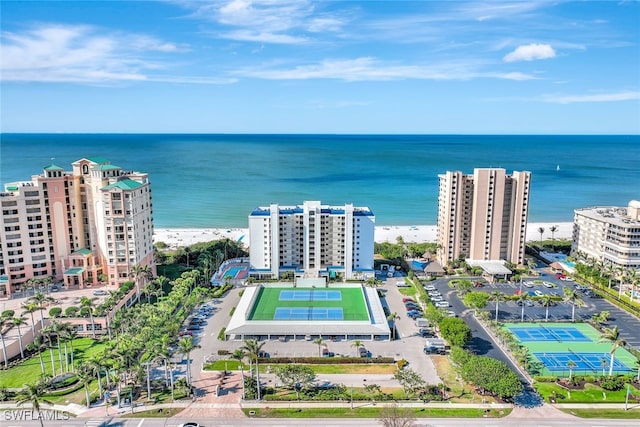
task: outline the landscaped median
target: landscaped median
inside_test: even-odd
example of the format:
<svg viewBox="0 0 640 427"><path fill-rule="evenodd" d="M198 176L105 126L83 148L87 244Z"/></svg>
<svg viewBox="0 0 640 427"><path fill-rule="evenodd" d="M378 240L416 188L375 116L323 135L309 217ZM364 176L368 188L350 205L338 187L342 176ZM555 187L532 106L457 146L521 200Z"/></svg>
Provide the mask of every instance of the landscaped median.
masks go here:
<svg viewBox="0 0 640 427"><path fill-rule="evenodd" d="M248 417L265 418L379 418L382 412L388 405L383 403L367 402L354 402L353 406L348 402L317 403L319 404L307 403L302 404L270 402L262 405L249 404L241 406L243 411ZM408 414L416 418L497 418L509 415L513 409L508 405L475 405L476 407L446 403L435 404L397 403L398 406L408 410Z"/></svg>

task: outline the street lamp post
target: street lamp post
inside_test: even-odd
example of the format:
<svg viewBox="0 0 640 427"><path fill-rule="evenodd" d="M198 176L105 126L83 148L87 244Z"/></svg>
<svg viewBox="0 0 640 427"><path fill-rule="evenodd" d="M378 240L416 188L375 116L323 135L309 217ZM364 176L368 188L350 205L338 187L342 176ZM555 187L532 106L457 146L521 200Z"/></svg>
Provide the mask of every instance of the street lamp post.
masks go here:
<svg viewBox="0 0 640 427"><path fill-rule="evenodd" d="M353 400L353 385L350 390L351 394L350 392L350 405L351 409L354 409Z"/></svg>

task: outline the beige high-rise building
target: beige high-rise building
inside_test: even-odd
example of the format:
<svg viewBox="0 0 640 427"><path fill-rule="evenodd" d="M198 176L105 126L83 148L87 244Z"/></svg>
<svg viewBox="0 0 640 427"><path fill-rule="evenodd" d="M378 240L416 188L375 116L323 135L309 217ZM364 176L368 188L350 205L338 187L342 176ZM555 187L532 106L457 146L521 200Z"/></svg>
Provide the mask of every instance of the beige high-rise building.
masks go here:
<svg viewBox="0 0 640 427"><path fill-rule="evenodd" d="M461 258L478 261L493 261L502 260L517 264L523 264L526 234L531 176L530 172L515 172L509 176L503 168L475 168L473 175L465 174L459 171L449 171L439 176L439 188L437 241L439 245L437 254L439 262L444 265L449 261Z"/></svg>
<svg viewBox="0 0 640 427"><path fill-rule="evenodd" d="M8 297L25 287L30 279L52 278L69 288L81 288L104 281L115 287L131 279L131 272L134 265L148 266L155 275L151 192L148 174L126 171L103 158L93 157L74 161L72 172L55 165L44 167L42 174L32 176L31 180L6 184L0 195L0 205L2 209L0 233L0 297Z"/></svg>

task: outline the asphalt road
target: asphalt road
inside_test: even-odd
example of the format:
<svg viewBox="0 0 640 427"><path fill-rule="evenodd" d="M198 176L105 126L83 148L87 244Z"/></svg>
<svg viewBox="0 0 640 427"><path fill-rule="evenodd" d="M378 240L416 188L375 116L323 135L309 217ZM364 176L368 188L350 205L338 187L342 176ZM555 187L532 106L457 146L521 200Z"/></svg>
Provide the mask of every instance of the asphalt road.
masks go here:
<svg viewBox="0 0 640 427"><path fill-rule="evenodd" d="M225 419L221 418L203 419L176 419L153 418L121 419L116 418L108 420L96 420L95 424L92 419L75 419L56 421L46 421L46 426L81 427L179 427L181 423L186 421L197 422L206 427L214 426L221 427L225 426L234 427L259 426L295 426L299 427L316 426L338 427L343 426L381 426L380 422L374 419L331 419L327 418L317 419L283 418L241 418ZM479 426L512 427L538 427L542 426L555 427L574 427L578 425L582 427L625 427L637 426L637 420L583 419L529 419L507 417L496 419L467 419L449 418L445 419L439 418L417 419L415 423L416 427L455 427L467 425ZM3 422L2 427L40 427L39 421L33 420L29 421L9 421Z"/></svg>

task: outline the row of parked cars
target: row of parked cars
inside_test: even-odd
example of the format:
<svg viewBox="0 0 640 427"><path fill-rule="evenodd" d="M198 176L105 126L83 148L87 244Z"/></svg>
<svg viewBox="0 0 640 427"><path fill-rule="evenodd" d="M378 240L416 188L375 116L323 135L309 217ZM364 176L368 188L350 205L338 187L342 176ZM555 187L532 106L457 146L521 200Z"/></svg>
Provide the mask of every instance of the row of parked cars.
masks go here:
<svg viewBox="0 0 640 427"><path fill-rule="evenodd" d="M179 334L181 336L192 336L196 333L200 331L207 323L206 319L210 317L213 313L213 308L209 305L205 304L199 308L197 312L194 313L194 315L188 318L186 326Z"/></svg>
<svg viewBox="0 0 640 427"><path fill-rule="evenodd" d="M429 298L436 308L447 308L451 305L445 300L440 292L432 285L425 285L425 290Z"/></svg>

